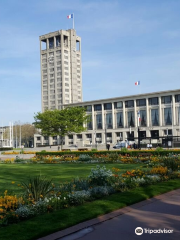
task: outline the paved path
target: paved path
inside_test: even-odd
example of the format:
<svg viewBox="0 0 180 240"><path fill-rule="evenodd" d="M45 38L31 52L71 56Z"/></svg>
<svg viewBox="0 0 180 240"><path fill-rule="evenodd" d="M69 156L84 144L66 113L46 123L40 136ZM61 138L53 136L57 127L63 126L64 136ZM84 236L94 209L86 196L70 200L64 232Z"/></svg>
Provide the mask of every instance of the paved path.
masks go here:
<svg viewBox="0 0 180 240"><path fill-rule="evenodd" d="M84 240L132 240L136 239L147 240L161 239L166 240L180 240L180 189L178 189L141 202L118 210L95 219L90 220L79 224L64 230L39 239L40 240L73 240L77 239ZM145 229L152 230L156 229L167 230L173 230L173 233L145 233ZM135 235L135 229L140 226L143 230L143 235Z"/></svg>

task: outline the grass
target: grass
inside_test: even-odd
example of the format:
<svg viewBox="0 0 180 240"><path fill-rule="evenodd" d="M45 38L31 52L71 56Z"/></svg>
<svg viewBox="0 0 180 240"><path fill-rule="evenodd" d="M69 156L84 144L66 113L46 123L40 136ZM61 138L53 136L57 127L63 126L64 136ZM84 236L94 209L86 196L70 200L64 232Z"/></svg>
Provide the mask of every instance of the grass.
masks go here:
<svg viewBox="0 0 180 240"><path fill-rule="evenodd" d="M2 195L6 189L7 191L11 193L11 192L16 193L16 194L21 193L22 189L16 185L24 181L30 176L35 176L39 175L46 176L48 180L53 179L53 183L58 184L61 182L70 181L74 178L79 177L84 178L88 176L90 172L91 168L95 168L98 164L76 164L70 163L72 164L0 164L0 195ZM99 164L100 165L105 165L107 169L111 169L114 167L119 168L123 173L127 170L135 169L138 168L144 164L116 164L112 163L114 164ZM16 182L13 185L12 182Z"/></svg>
<svg viewBox="0 0 180 240"><path fill-rule="evenodd" d="M126 206L133 204L157 195L170 191L174 189L180 188L180 179L175 179L167 182L162 182L157 184L144 187L140 187L135 189L128 192L121 193L117 193L110 196L106 197L101 200L97 200L93 202L87 203L81 206L68 208L69 209L63 209L59 211L52 213L42 215L20 223L11 225L0 229L1 235L1 239L12 240L34 240L40 237L42 237L54 232L61 230L79 223L96 217L107 213Z"/></svg>

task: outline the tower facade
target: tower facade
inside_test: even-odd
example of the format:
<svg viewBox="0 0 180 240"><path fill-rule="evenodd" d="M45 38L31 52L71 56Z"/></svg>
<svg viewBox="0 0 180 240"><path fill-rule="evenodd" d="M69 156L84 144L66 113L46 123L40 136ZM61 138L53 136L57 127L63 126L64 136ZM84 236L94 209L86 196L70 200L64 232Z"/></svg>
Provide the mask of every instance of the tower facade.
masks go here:
<svg viewBox="0 0 180 240"><path fill-rule="evenodd" d="M40 41L40 47L41 69L41 91L42 113L47 109L62 109L63 105L66 104L82 102L82 85L81 50L81 38L76 35L76 31L73 29L68 30L61 30L43 35L39 37Z"/></svg>

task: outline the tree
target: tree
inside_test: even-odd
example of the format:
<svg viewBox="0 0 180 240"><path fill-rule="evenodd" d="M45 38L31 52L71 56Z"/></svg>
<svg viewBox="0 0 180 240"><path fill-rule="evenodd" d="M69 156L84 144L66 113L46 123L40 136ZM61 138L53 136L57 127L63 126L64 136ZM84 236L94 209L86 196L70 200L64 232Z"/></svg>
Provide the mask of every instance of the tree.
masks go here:
<svg viewBox="0 0 180 240"><path fill-rule="evenodd" d="M82 124L87 123L88 119L85 108L79 107L67 107L67 108L60 110L54 109L56 110L46 110L46 111L42 113L38 112L34 117L35 121L34 124L36 128L41 129L41 134L44 136L60 136L61 138L67 135L69 135L75 133L81 133L81 132L86 130L86 128Z"/></svg>

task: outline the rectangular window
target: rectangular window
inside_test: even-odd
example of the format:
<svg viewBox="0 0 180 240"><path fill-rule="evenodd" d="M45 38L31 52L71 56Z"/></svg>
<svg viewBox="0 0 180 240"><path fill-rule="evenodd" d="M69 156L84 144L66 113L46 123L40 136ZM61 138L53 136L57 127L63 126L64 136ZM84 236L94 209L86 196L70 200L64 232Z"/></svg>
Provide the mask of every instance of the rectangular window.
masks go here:
<svg viewBox="0 0 180 240"><path fill-rule="evenodd" d="M165 104L171 103L172 99L172 96L165 96L161 97L161 101L164 105Z"/></svg>
<svg viewBox="0 0 180 240"><path fill-rule="evenodd" d="M172 125L172 115L171 108L164 108L164 124L167 125Z"/></svg>
<svg viewBox="0 0 180 240"><path fill-rule="evenodd" d="M134 107L134 100L127 100L129 101L125 101L125 107L127 108Z"/></svg>
<svg viewBox="0 0 180 240"><path fill-rule="evenodd" d="M54 47L54 38L52 37L53 38L49 38L49 49L55 48Z"/></svg>
<svg viewBox="0 0 180 240"><path fill-rule="evenodd" d="M175 102L180 102L180 93L179 95L175 95Z"/></svg>
<svg viewBox="0 0 180 240"><path fill-rule="evenodd" d="M89 106L85 106L87 112L92 112L92 105L87 105Z"/></svg>
<svg viewBox="0 0 180 240"><path fill-rule="evenodd" d="M151 109L151 122L152 126L159 126L159 113L158 109Z"/></svg>
<svg viewBox="0 0 180 240"><path fill-rule="evenodd" d="M90 113L88 116L87 128L88 130L92 130L92 115Z"/></svg>
<svg viewBox="0 0 180 240"><path fill-rule="evenodd" d="M121 101L119 102L115 102L114 104L114 108L117 109L123 108L123 102Z"/></svg>
<svg viewBox="0 0 180 240"><path fill-rule="evenodd" d="M96 138L101 138L101 133L96 133Z"/></svg>
<svg viewBox="0 0 180 240"><path fill-rule="evenodd" d="M116 122L117 120L117 128L123 128L123 114L124 113L120 112L118 114L117 112L117 116L116 114L117 117Z"/></svg>
<svg viewBox="0 0 180 240"><path fill-rule="evenodd" d="M107 129L112 129L112 113L108 113L107 115L106 113L106 125Z"/></svg>
<svg viewBox="0 0 180 240"><path fill-rule="evenodd" d="M128 127L131 127L129 126L134 127L135 126L134 121L134 111L130 111L129 113L128 111Z"/></svg>
<svg viewBox="0 0 180 240"><path fill-rule="evenodd" d="M101 114L97 114L96 117L96 129L102 129L102 115Z"/></svg>
<svg viewBox="0 0 180 240"><path fill-rule="evenodd" d="M59 47L60 45L60 38L61 40L60 36L56 36L56 47ZM57 51L56 52L56 53L60 53L60 50L59 50Z"/></svg>
<svg viewBox="0 0 180 240"><path fill-rule="evenodd" d="M142 110L138 111L140 112L140 120L139 118L140 122L140 126L141 126L145 127L146 125L146 110Z"/></svg>
<svg viewBox="0 0 180 240"><path fill-rule="evenodd" d="M94 105L94 110L97 111L102 111L102 105L100 104L96 104L98 105Z"/></svg>
<svg viewBox="0 0 180 240"><path fill-rule="evenodd" d="M146 106L146 99L140 99L136 100L137 107L138 106Z"/></svg>
<svg viewBox="0 0 180 240"><path fill-rule="evenodd" d="M149 101L149 105L158 105L158 97L153 97L155 98L149 98L148 101Z"/></svg>
<svg viewBox="0 0 180 240"><path fill-rule="evenodd" d="M112 103L105 103L104 106L104 110L112 110Z"/></svg>
<svg viewBox="0 0 180 240"><path fill-rule="evenodd" d="M37 141L41 140L41 137L37 137Z"/></svg>
<svg viewBox="0 0 180 240"><path fill-rule="evenodd" d="M82 139L82 134L77 134L77 139Z"/></svg>

